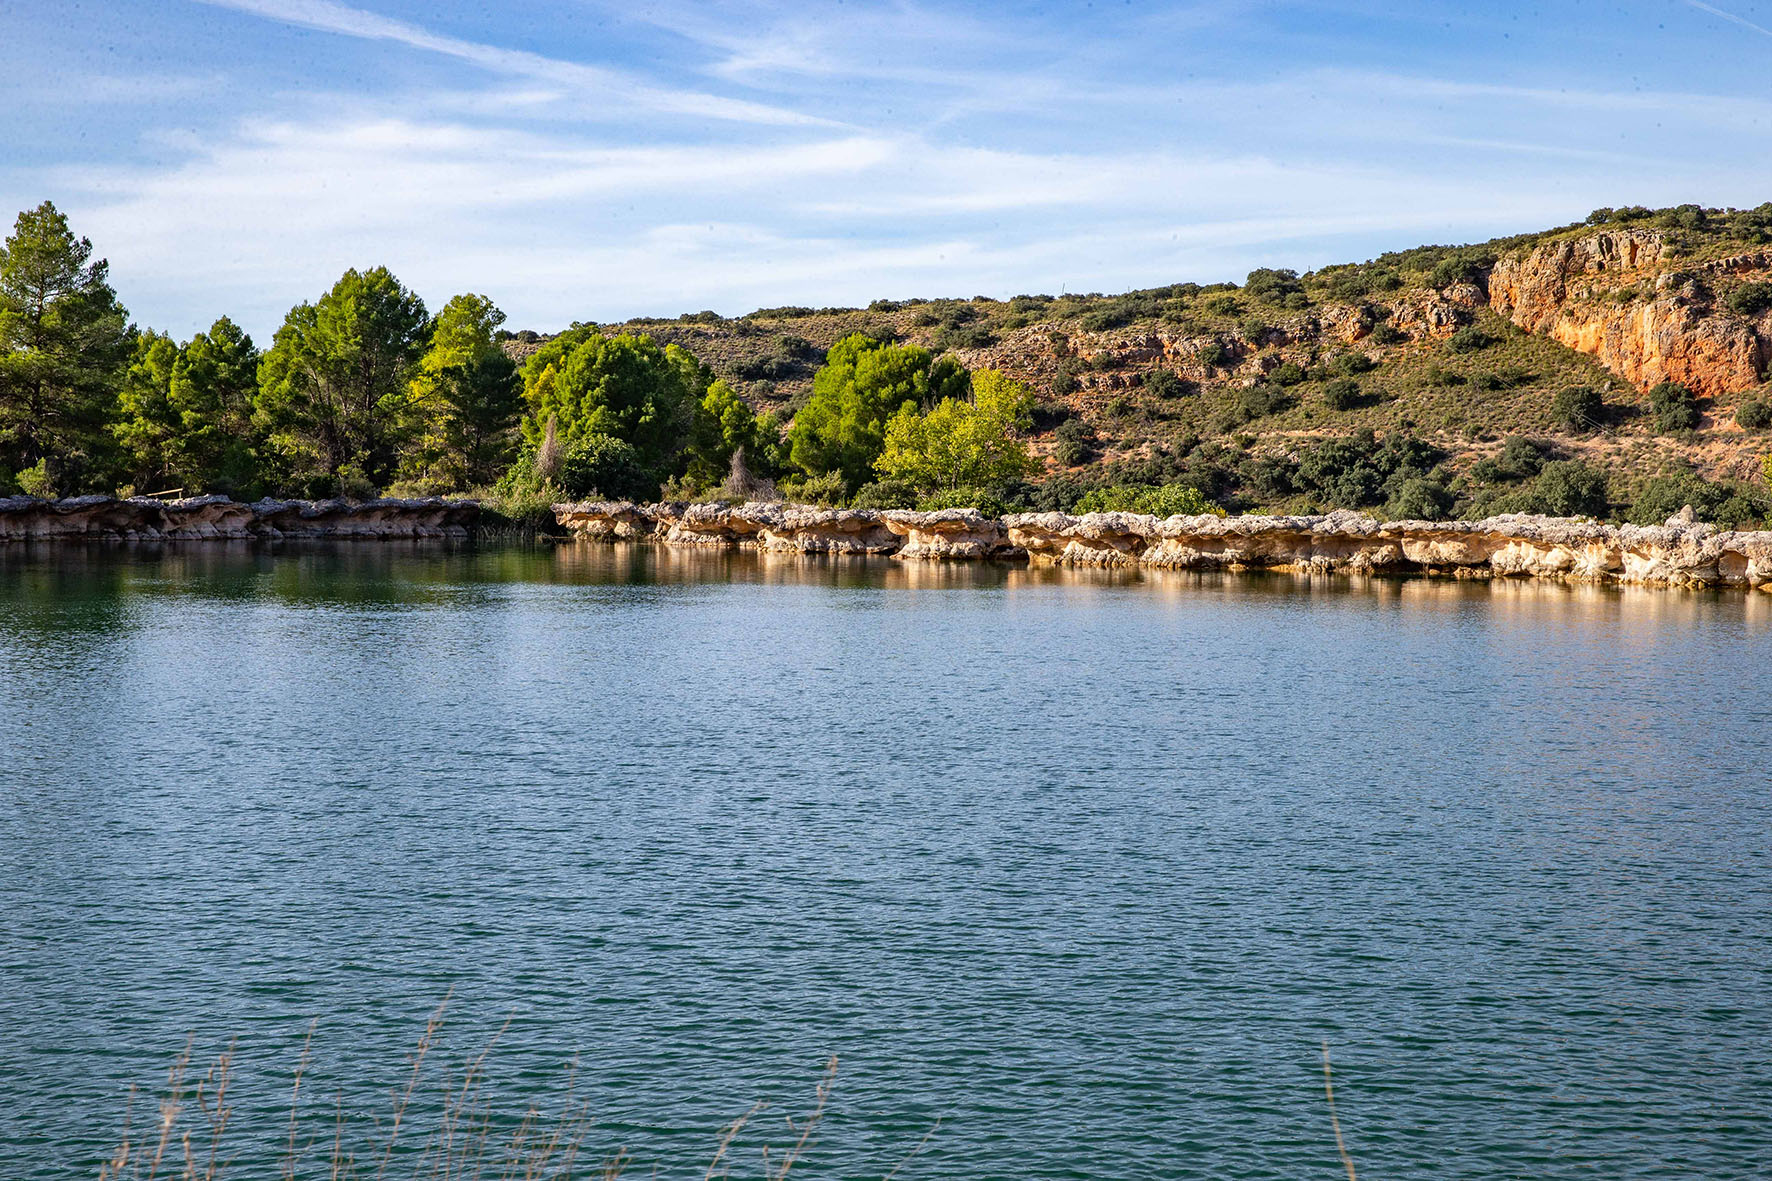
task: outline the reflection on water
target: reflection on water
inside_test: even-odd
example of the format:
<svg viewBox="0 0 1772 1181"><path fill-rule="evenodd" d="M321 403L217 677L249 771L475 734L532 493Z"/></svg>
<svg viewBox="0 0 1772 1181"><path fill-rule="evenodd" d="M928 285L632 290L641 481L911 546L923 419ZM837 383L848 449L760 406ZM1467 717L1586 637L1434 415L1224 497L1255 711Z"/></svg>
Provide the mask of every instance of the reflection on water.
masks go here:
<svg viewBox="0 0 1772 1181"><path fill-rule="evenodd" d="M940 1114L943 1127L906 1176L1332 1176L1337 1166L1320 1102L1319 1041L1333 1042L1342 1119L1363 1172L1384 1177L1757 1177L1772 1152L1772 815L1767 782L1772 596L1572 585L1068 569L592 545L343 544L0 548L0 1078L0 1176L90 1177L118 1122L124 1085L153 1080L193 1030L201 1047L241 1036L243 1124L275 1128L306 1021L323 1018L314 1087L374 1106L420 1022L447 989L476 1035L510 1018L494 1085L527 1095L557 1087L573 1054L610 1142L678 1170L755 1098L797 1107L829 1052L845 1061L820 1151L852 1173L882 1175Z"/></svg>

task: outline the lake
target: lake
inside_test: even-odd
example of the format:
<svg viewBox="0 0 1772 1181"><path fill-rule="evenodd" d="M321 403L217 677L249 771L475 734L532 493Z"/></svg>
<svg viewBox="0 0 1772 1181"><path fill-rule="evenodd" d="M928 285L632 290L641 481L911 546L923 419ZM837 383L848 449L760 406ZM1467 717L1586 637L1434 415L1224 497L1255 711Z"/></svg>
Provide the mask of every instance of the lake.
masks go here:
<svg viewBox="0 0 1772 1181"><path fill-rule="evenodd" d="M275 1176L302 1039L317 1017L305 1086L330 1137L335 1109L385 1112L429 1013L449 997L437 1060L459 1064L489 1041L488 1094L516 1104L575 1093L591 1105L594 1152L631 1151L633 1176L701 1177L725 1123L766 1101L728 1158L747 1177L808 1107L829 1055L841 1060L817 1142L795 1176L999 1177L1332 1178L1342 1174L1322 1084L1327 1041L1347 1151L1368 1178L1763 1177L1772 1149L1772 596L1527 584L1110 572L569 545L547 548L358 543L338 546L10 547L0 565L0 1176L89 1178L120 1137L130 1084L158 1087L189 1036L198 1066L237 1038L238 1176Z"/></svg>

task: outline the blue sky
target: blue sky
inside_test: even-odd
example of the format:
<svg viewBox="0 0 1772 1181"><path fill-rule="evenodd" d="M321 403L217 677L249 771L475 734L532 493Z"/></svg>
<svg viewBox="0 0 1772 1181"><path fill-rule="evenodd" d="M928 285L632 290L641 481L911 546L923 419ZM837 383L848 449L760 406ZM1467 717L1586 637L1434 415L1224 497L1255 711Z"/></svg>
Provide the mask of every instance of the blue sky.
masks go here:
<svg viewBox="0 0 1772 1181"><path fill-rule="evenodd" d="M226 311L266 342L289 305L318 295L345 267L385 264L435 306L468 289L492 296L518 327L785 304L855 304L882 297L1096 291L1240 277L1255 265L1319 266L1431 241L1469 241L1576 220L1599 204L1755 205L1772 198L1772 2L1283 3L908 4L553 2L518 5L380 0L167 0L103 3L36 0L2 6L0 204L7 212L53 198L112 263L114 281L137 320L185 336Z"/></svg>

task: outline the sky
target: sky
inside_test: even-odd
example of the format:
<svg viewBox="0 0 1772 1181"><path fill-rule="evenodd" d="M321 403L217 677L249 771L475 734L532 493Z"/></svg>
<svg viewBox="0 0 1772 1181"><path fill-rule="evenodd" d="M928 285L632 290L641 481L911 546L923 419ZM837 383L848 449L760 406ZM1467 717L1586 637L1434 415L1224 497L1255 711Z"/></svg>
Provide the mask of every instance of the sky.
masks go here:
<svg viewBox="0 0 1772 1181"><path fill-rule="evenodd" d="M1772 198L1772 0L1492 3L1350 0L1321 3L872 3L545 0L524 4L396 0L0 0L0 211L53 200L111 264L113 282L137 322L187 337L226 312L265 343L292 304L316 298L347 268L386 265L433 308L465 290L489 295L519 328L782 305L860 305L876 299L1118 290L1239 278L1257 265L1309 269L1429 242L1463 242L1569 223L1606 204L1754 206Z"/></svg>

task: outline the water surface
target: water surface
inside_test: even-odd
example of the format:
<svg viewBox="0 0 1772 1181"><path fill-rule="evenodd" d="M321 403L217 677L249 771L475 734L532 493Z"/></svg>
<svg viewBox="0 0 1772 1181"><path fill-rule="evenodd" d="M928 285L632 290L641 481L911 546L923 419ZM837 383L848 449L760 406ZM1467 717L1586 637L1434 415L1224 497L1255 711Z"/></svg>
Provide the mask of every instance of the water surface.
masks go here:
<svg viewBox="0 0 1772 1181"><path fill-rule="evenodd" d="M153 1084L191 1035L199 1058L238 1037L243 1126L278 1128L303 1033L317 1016L313 1091L381 1109L428 1011L449 992L457 1057L508 1024L490 1061L498 1094L556 1095L574 1058L604 1148L627 1145L643 1173L698 1177L723 1122L768 1100L735 1173L748 1176L835 1053L842 1066L808 1176L881 1176L942 1121L901 1177L1334 1177L1338 1168L1322 1095L1320 1043L1333 1047L1341 1123L1363 1175L1389 1178L1760 1177L1772 1159L1772 596L1486 583L1086 572L600 547L482 549L362 543L340 547L11 547L0 564L0 1176L90 1177L119 1132L129 1084ZM248 1152L240 1175L275 1175Z"/></svg>

